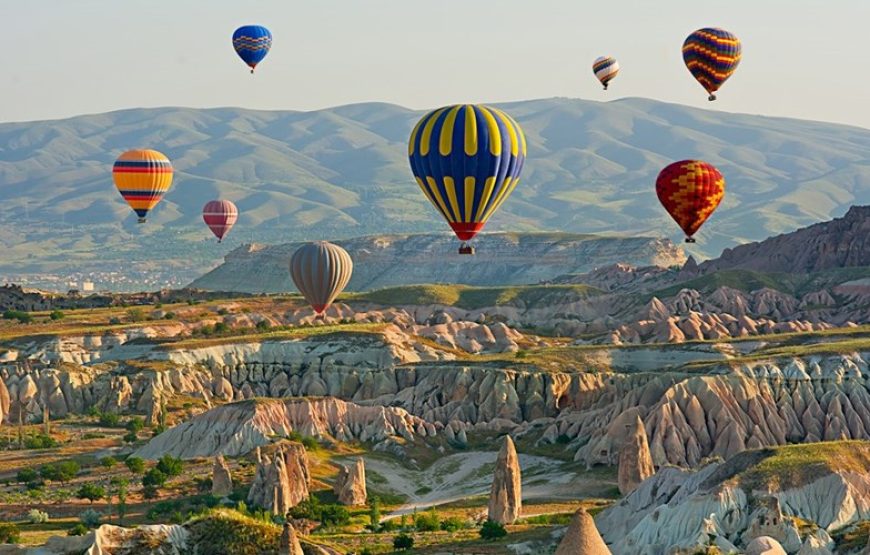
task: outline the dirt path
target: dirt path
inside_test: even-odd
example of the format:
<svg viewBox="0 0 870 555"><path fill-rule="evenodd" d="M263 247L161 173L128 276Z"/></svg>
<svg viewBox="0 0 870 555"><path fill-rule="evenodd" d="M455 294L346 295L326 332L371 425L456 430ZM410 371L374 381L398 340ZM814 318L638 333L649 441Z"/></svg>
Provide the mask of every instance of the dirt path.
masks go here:
<svg viewBox="0 0 870 555"><path fill-rule="evenodd" d="M366 470L370 475L369 483L375 488L407 496L409 502L384 517L391 518L435 506L454 502L471 497L489 494L497 452L472 451L454 454L440 459L426 469L414 470L403 467L397 462L378 457L365 457ZM545 457L519 454L523 478L523 499L577 499L597 494L609 486L599 477L591 477L586 473L578 471L576 465ZM375 483L371 478L372 473L385 478L387 483Z"/></svg>

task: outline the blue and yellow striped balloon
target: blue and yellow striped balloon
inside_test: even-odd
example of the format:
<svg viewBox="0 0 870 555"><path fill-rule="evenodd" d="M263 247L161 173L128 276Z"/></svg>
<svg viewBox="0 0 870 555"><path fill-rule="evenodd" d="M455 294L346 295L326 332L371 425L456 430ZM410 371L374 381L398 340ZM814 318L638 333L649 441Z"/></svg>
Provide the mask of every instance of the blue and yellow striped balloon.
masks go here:
<svg viewBox="0 0 870 555"><path fill-rule="evenodd" d="M521 128L511 117L501 110L487 106L466 104L443 107L426 114L413 129L409 142L410 165L417 182L425 195L447 221L460 241L468 241L481 231L490 216L501 206L517 185L526 155L526 142Z"/></svg>
<svg viewBox="0 0 870 555"><path fill-rule="evenodd" d="M703 28L692 33L685 39L682 49L684 62L692 75L705 89L709 95L708 100L712 101L717 99L715 93L734 72L739 64L742 56L742 46L740 41L734 34L719 28Z"/></svg>
<svg viewBox="0 0 870 555"><path fill-rule="evenodd" d="M254 69L267 56L272 44L272 33L265 27L257 25L248 25L238 28L234 33L232 39L234 48L239 57L251 68L251 73L254 73Z"/></svg>

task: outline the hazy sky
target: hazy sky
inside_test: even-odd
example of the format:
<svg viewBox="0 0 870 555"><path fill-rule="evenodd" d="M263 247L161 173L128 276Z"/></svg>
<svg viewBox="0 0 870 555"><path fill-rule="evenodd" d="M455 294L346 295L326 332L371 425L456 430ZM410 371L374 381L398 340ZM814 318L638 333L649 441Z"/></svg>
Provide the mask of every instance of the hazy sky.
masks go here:
<svg viewBox="0 0 870 555"><path fill-rule="evenodd" d="M304 110L365 101L385 101L422 109L454 102L504 101L558 96L605 100L628 96L641 96L707 108L841 122L870 127L870 78L866 69L870 0L589 0L0 0L2 79L0 86L0 122L44 119L146 106L236 107ZM680 47L687 33L701 26L720 26L737 34L744 43L744 60L715 103L707 103L706 94L682 65ZM250 23L265 24L275 35L272 51L253 78L232 50L230 36L237 26ZM606 52L617 57L623 70L605 94L590 72L592 59Z"/></svg>

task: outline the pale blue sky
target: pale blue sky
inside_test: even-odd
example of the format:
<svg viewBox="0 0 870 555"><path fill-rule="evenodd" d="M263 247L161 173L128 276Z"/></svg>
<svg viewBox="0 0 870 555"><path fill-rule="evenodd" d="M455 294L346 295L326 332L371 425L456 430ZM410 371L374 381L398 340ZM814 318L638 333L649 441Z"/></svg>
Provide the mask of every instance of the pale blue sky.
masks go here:
<svg viewBox="0 0 870 555"><path fill-rule="evenodd" d="M165 106L238 106L250 108L306 110L356 102L384 101L422 109L454 102L491 102L559 96L601 100L640 96L714 109L842 122L870 128L870 79L866 70L870 0L610 0L593 2L577 0L9 0L0 0L2 75L0 90L0 122L44 119L138 107ZM744 43L744 60L734 77L722 88L719 101L711 104L682 64L680 48L685 35L701 26L720 26L737 34ZM273 50L252 78L231 49L230 36L237 25L259 23L273 30ZM592 59L606 52L618 57L623 70L605 94L590 72Z"/></svg>

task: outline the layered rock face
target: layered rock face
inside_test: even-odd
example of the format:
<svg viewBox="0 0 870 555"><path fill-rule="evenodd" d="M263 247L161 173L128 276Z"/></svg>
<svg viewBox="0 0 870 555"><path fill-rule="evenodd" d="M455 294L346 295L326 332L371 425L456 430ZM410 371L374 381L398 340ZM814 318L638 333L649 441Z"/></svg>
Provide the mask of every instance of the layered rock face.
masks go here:
<svg viewBox="0 0 870 555"><path fill-rule="evenodd" d="M519 461L514 443L510 436L506 435L504 439L496 461L488 506L488 519L503 524L513 524L519 517L522 505L521 498L521 472Z"/></svg>
<svg viewBox="0 0 870 555"><path fill-rule="evenodd" d="M787 552L777 540L773 538L765 536L757 538L747 545L746 551L746 555L787 555Z"/></svg>
<svg viewBox="0 0 870 555"><path fill-rule="evenodd" d="M358 458L354 464L350 465L341 465L334 486L334 491L340 503L353 506L366 504L367 500L367 493L365 477L365 464L363 458Z"/></svg>
<svg viewBox="0 0 870 555"><path fill-rule="evenodd" d="M54 536L49 538L44 546L32 547L13 545L0 545L0 555L68 555L72 553L80 553L86 555L183 555L189 552L188 547L189 532L181 525L146 525L133 528L124 528L105 524L82 536Z"/></svg>
<svg viewBox="0 0 870 555"><path fill-rule="evenodd" d="M374 443L386 449L393 439L399 437L410 440L417 436L427 437L437 435L435 426L409 414L401 408L378 406L362 406L332 398L317 399L283 399L246 401L219 406L184 422L157 436L135 452L138 456L148 459L156 459L166 454L184 458L208 457L217 455L238 456L270 443L275 436L284 437L293 432L318 438L334 438L341 441L357 440Z"/></svg>
<svg viewBox="0 0 870 555"><path fill-rule="evenodd" d="M866 239L870 226L870 206L852 206L844 217L806 227L794 232L724 250L720 258L700 264L699 271L705 274L716 270L737 268L773 272L801 274L835 268L870 266L870 243Z"/></svg>
<svg viewBox="0 0 870 555"><path fill-rule="evenodd" d="M290 509L309 497L310 473L305 449L301 444L286 442L280 445L271 457L267 455L262 455L257 465L254 480L247 496L247 502L254 505L270 511L276 515L285 515Z"/></svg>
<svg viewBox="0 0 870 555"><path fill-rule="evenodd" d="M472 285L507 285L535 283L565 274L575 274L592 270L594 266L624 262L639 265L671 266L685 262L684 252L668 240L645 237L629 238L597 237L588 235L516 233L485 233L476 238L478 272L468 272L466 260L456 253L454 238L445 234L374 236L336 241L354 255L354 274L347 288L352 291L369 290L398 285L426 283L456 283ZM229 253L222 265L194 281L190 286L198 289L260 293L293 291L295 288L286 271L286 262L302 243L269 246L243 246Z"/></svg>
<svg viewBox="0 0 870 555"><path fill-rule="evenodd" d="M788 553L824 553L835 548L829 532L868 519L870 515L870 479L863 473L825 468L791 476L792 483L779 487L781 476L775 473L766 475L753 470L771 454L760 450L745 452L723 463L715 462L694 473L669 466L664 468L615 505L603 511L597 518L598 528L615 553L627 555L664 555L668 553L692 553L714 545L725 552L737 551L741 545L748 552L751 544L763 537L770 537ZM870 454L866 445L832 444L831 459L855 455L857 461L865 461ZM743 472L753 477L748 483L759 489L753 489L742 482Z"/></svg>
<svg viewBox="0 0 870 555"><path fill-rule="evenodd" d="M212 495L221 498L230 495L233 490L233 483L230 470L223 456L218 454L214 459L212 478Z"/></svg>
<svg viewBox="0 0 870 555"><path fill-rule="evenodd" d="M584 508L580 508L575 514L562 540L556 550L554 555L611 555L611 552L600 535L593 519Z"/></svg>
<svg viewBox="0 0 870 555"><path fill-rule="evenodd" d="M618 486L621 494L626 495L630 493L642 482L654 474L655 470L650 452L646 434L642 420L638 416L630 429L629 433L620 451L618 467Z"/></svg>

